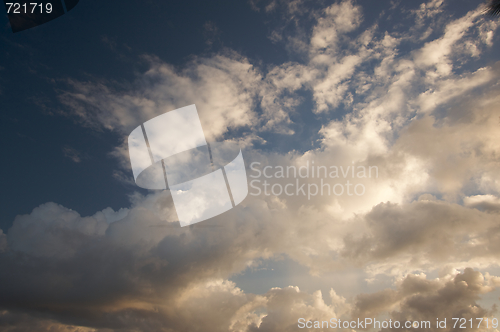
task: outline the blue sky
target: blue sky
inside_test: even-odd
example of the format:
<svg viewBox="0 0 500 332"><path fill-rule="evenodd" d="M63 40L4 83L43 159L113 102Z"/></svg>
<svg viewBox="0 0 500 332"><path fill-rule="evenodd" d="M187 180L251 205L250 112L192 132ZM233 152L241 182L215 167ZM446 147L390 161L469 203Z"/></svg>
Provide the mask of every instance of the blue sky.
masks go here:
<svg viewBox="0 0 500 332"><path fill-rule="evenodd" d="M0 295L0 325L7 330L77 331L295 331L299 316L307 320L367 317L450 319L459 312L468 317L494 317L493 305L498 303L500 282L498 228L500 206L499 139L499 41L496 18L485 16L481 1L340 1L274 0L173 2L155 1L109 3L82 0L72 11L46 24L13 35L4 15L0 41L0 103L2 111L3 171L0 228ZM377 166L380 177L359 180L366 190L364 196L315 196L251 195L235 209L205 222L207 227L179 228L170 193L140 189L134 184L125 141L132 129L155 116L191 104L196 104L208 141L230 140L241 145L247 166L254 161L263 166L303 166L307 162L330 166ZM287 179L272 179L273 183L285 185Z"/></svg>

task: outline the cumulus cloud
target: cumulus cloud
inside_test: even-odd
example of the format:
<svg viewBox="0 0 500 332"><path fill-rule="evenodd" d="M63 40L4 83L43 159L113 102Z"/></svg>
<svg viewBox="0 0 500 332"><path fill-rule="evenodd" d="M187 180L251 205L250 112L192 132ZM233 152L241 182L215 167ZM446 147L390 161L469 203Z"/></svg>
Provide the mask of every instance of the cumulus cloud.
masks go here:
<svg viewBox="0 0 500 332"><path fill-rule="evenodd" d="M453 318L464 318L468 320L472 318L475 328L479 322L476 318L492 317L495 311L494 307L485 308L477 303L481 295L492 291L500 285L498 277L493 277L488 274L485 276L481 273L470 268L466 268L463 272L455 275L450 274L438 279L428 280L425 275L409 275L397 283L396 289L388 289L370 294L364 294L357 296L353 313L354 317L371 317L389 309L392 322L399 321L402 327L406 321L430 321L430 331L441 330L436 325L436 317L441 321L447 320L447 328L451 328L454 323ZM394 328L382 328L383 331L401 330ZM487 330L485 322L479 330Z"/></svg>
<svg viewBox="0 0 500 332"><path fill-rule="evenodd" d="M165 214L167 207L172 208L171 199L165 192L145 197L136 197L132 209L115 212L109 208L90 217L81 217L78 213L51 202L36 208L30 215L18 216L7 236L10 246L7 253L0 257L3 268L0 272L0 306L9 308L0 319L5 322L27 310L52 313L48 315L39 314L38 327L49 329L51 319L66 321L76 325L134 331L148 329L186 331L204 327L208 331L219 331L223 330L244 331L253 326L265 330L277 330L273 327L287 323L288 319L303 314L311 316L321 312L324 317L335 315L334 309L325 304L319 291L311 295L301 292L295 287L271 290L263 296L246 294L226 279L233 273L245 269L252 260L269 257L279 247L286 245L284 241L276 241L271 234L258 237L259 244L252 240L263 225L262 217L246 218L246 223L253 221L257 225L247 228L232 215L219 227L198 227L184 228L174 227ZM264 212L254 208L253 214ZM289 329L285 326L279 330Z"/></svg>
<svg viewBox="0 0 500 332"><path fill-rule="evenodd" d="M121 331L131 330L188 331L199 328L211 331L287 331L295 329L297 319L320 320L349 315L354 304L336 294L334 284L327 301L319 291L310 294L293 287L272 289L261 295L245 293L226 278L262 260L285 254L319 274L356 263L365 265L373 274L384 273L400 276L411 270L447 265L458 268L483 261L482 269L494 263L499 251L496 227L497 216L457 205L425 200L406 206L391 204L377 206L366 217L348 222L332 222L331 213L303 207L291 209L286 204L269 200L251 199L242 203L243 211L228 213L218 218L187 228L178 228L170 196L164 192L141 197L135 196L131 209L115 212L108 208L89 217L81 217L78 213L52 203L40 206L29 215L19 216L7 235L9 250L0 256L2 268L0 272L0 305L16 314L24 312L40 312L41 326L51 319L72 325ZM387 290L388 300L378 301L380 309L367 309L368 305L355 304L354 314L379 314L405 302ZM491 290L498 279L491 279L496 282L476 289L479 295Z"/></svg>
<svg viewBox="0 0 500 332"><path fill-rule="evenodd" d="M412 271L438 267L448 263L456 266L473 265L483 268L500 264L496 259L500 250L495 239L499 236L497 229L498 216L474 209L470 209L456 204L451 204L437 201L421 200L403 206L388 203L379 205L366 215L366 230L350 234L345 237L345 246L342 255L349 258L361 262L372 262L368 268L374 274L382 273L399 275Z"/></svg>
<svg viewBox="0 0 500 332"><path fill-rule="evenodd" d="M297 320L328 320L332 318L390 314L393 319L432 319L462 314L465 318L490 316L492 311L477 304L479 296L498 288L498 279L465 267L484 269L499 265L498 211L500 192L498 164L498 87L491 83L498 79L498 68L489 64L473 65L459 56L479 57L491 44L496 24L484 20L476 9L459 18L436 20L443 11L443 1L431 0L409 14L415 24L411 32L382 31L376 23L360 29L366 19L362 7L351 1L344 1L310 12L314 20L310 33L300 33L292 39L280 38L303 56L301 61L291 61L263 69L235 52L195 58L179 69L153 56L144 56L149 69L138 76L128 89L108 83L69 81L71 87L59 97L73 116L86 125L101 130L112 130L125 138L133 128L159 114L194 103L198 109L205 134L209 140L221 139L232 130L242 130L246 161L260 161L261 165L302 166L315 160L316 165L378 166L379 177L359 179L367 189L366 195L305 197L264 195L250 196L235 209L211 220L185 228L178 227L176 211L168 191L132 195L130 207L115 211L109 208L86 217L55 203L44 203L28 215L18 216L9 232L0 234L0 325L7 330L100 331L298 331ZM286 257L308 268L314 277L348 268L358 268L374 280L381 275L399 278L393 288L358 296L352 301L341 296L338 287L328 293L304 291L295 286L274 288L260 294L246 293L228 278L266 260ZM305 152L256 150L251 142L267 131L288 135L294 134L292 117L304 107L304 101L311 101L310 116L322 116L324 120L317 130L318 146ZM297 24L304 1L273 1L265 6L265 13L286 5L288 18ZM433 281L412 272L440 270L443 276ZM430 41L424 22L435 20L431 28L442 33ZM114 152L126 165L128 157L125 144ZM413 50L403 53L403 43L411 43ZM427 33L427 38L414 38L419 33ZM465 269L463 273L449 273L453 269Z"/></svg>
<svg viewBox="0 0 500 332"><path fill-rule="evenodd" d="M490 317L493 310L478 304L481 295L491 292L500 286L500 278L469 269L457 275L452 268L439 278L430 281L423 275L408 275L395 283L394 288L372 293L360 294L351 300L338 295L334 284L327 297L319 290L311 293L305 292L294 286L273 288L261 295L246 293L226 278L233 272L242 269L250 260L265 256L274 251L290 246L305 247L311 240L287 244L288 240L280 241L274 235L256 237L256 232L262 232L266 223L261 223L250 232L234 216L226 221L223 227L193 227L186 229L172 227L152 206L165 207L165 195L154 195L137 199L131 210L115 212L108 209L91 217L81 217L73 211L54 204L41 205L30 215L17 218L11 234L17 245L0 258L3 268L0 272L0 306L9 308L0 312L0 326L12 331L141 331L146 330L169 331L295 331L300 317L307 321L328 321L332 318L378 317L388 311L394 320L416 320L457 317ZM31 223L40 223L39 237L34 245L27 246L33 240L28 236L22 239L16 230ZM390 235L373 234L391 242L387 247L400 246L405 239L414 254L425 236L414 242L399 231L402 240L398 246ZM59 239L76 239L72 255L56 253L68 250L67 244ZM402 227L395 221L390 227L403 229L406 225L405 220L401 218ZM45 250L47 244L53 244L52 251ZM278 225L269 225L267 232L271 231ZM407 234L419 229L416 225ZM461 220L450 221L460 224Z"/></svg>

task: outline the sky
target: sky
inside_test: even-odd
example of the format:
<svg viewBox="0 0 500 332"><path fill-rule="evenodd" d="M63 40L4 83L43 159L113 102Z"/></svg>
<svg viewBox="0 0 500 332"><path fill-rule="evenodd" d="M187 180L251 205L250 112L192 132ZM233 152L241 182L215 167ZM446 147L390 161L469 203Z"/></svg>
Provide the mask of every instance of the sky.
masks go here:
<svg viewBox="0 0 500 332"><path fill-rule="evenodd" d="M48 23L13 34L6 14L0 21L0 100L3 149L0 232L0 331L112 332L117 331L225 331L238 332L275 331L304 331L299 322L366 319L433 322L429 331L443 331L435 322L446 318L451 331L454 318L482 320L499 318L500 282L500 76L498 19L485 14L484 2L474 0L380 1L243 0L239 1L126 1L114 2L81 0L74 9ZM135 128L154 117L195 103L204 134L208 142L229 142L242 148L250 194L230 211L190 226L181 228L170 190L146 190L135 185L126 138ZM338 330L402 331L420 328L338 328ZM306 176L280 174L280 168L310 171ZM498 326L482 324L477 331L499 331ZM329 171L320 176L318 165ZM334 330L320 325L315 331Z"/></svg>

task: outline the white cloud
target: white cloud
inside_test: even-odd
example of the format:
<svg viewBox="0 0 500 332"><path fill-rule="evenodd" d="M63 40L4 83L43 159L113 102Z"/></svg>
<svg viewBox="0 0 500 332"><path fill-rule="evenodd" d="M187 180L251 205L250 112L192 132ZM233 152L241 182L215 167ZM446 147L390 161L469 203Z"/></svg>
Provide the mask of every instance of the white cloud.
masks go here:
<svg viewBox="0 0 500 332"><path fill-rule="evenodd" d="M314 28L310 43L312 53L327 53L336 51L340 35L344 34L353 30L359 26L361 21L361 11L359 7L353 5L352 1L345 1L333 4L324 10L321 17L318 18L317 23Z"/></svg>
<svg viewBox="0 0 500 332"><path fill-rule="evenodd" d="M468 74L463 77L459 77L451 79L445 79L436 84L435 87L428 90L419 95L416 102L421 112L427 112L435 110L435 108L476 88L490 82L497 77L497 73L490 68L479 68L476 72Z"/></svg>
<svg viewBox="0 0 500 332"><path fill-rule="evenodd" d="M463 17L451 22L446 26L444 35L438 39L432 41L425 44L420 51L416 52L415 59L416 64L426 69L435 68L435 72L431 72L427 74L433 78L436 76L441 77L445 77L451 74L453 69L452 59L450 58L454 47L457 42L462 39L467 31L474 26L476 20L481 14L481 8L468 13Z"/></svg>
<svg viewBox="0 0 500 332"><path fill-rule="evenodd" d="M108 86L101 84L97 85L71 81L74 91L61 94L61 101L86 123L96 126L118 131L126 134L144 121L168 111L191 104L196 104L206 136L211 140L224 134L228 129L248 126L252 127L258 123L257 115L254 110L255 95L261 79L259 74L247 60L233 53L228 56L218 55L211 58L198 58L190 62L183 70L179 70L155 57L145 56L150 68L136 80L134 89L130 91L114 91Z"/></svg>

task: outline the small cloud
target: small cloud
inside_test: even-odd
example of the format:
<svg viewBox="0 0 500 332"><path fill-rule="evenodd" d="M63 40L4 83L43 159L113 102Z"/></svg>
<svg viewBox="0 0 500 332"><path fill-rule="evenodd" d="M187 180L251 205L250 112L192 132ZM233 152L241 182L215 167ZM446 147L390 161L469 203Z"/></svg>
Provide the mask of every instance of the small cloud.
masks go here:
<svg viewBox="0 0 500 332"><path fill-rule="evenodd" d="M73 148L68 146L64 146L62 150L65 156L66 157L70 159L74 162L76 163L80 163L82 160L82 156L80 152Z"/></svg>
<svg viewBox="0 0 500 332"><path fill-rule="evenodd" d="M108 38L108 37L104 35L101 37L101 41L110 49L114 51L115 49L116 51L117 44L116 42Z"/></svg>
<svg viewBox="0 0 500 332"><path fill-rule="evenodd" d="M216 42L220 42L220 38L219 37L221 33L219 29L213 21L208 21L204 24L203 29L203 34L205 41L206 44L210 47Z"/></svg>
<svg viewBox="0 0 500 332"><path fill-rule="evenodd" d="M252 10L259 12L260 10L261 9L257 6L257 2L258 4L259 0L249 0L249 4Z"/></svg>

